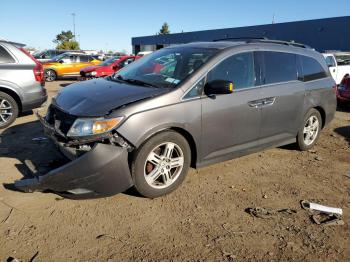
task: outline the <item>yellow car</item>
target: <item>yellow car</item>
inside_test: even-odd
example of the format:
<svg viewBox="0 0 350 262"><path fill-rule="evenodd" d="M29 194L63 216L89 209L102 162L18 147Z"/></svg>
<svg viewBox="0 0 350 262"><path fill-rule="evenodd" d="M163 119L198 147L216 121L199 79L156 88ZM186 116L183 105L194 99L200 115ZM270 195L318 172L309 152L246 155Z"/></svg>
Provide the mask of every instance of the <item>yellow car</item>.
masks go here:
<svg viewBox="0 0 350 262"><path fill-rule="evenodd" d="M45 80L49 82L56 80L57 78L66 77L80 77L80 69L89 66L97 65L101 63L101 61L94 58L92 56L80 53L70 53L68 52L55 57L51 60L43 64L45 75Z"/></svg>

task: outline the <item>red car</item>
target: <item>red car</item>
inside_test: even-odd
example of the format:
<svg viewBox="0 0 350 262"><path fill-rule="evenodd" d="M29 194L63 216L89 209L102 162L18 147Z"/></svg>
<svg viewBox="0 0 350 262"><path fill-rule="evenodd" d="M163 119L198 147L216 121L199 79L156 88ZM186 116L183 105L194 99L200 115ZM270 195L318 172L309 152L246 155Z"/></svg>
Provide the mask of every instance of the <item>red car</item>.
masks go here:
<svg viewBox="0 0 350 262"><path fill-rule="evenodd" d="M100 64L98 65L85 67L80 70L80 73L82 80L107 76L111 75L119 70L128 64L132 63L134 61L139 58L141 57L138 56L117 56L106 60Z"/></svg>
<svg viewBox="0 0 350 262"><path fill-rule="evenodd" d="M337 88L337 100L340 102L346 102L350 103L350 78L349 74L346 74L342 80L340 84Z"/></svg>

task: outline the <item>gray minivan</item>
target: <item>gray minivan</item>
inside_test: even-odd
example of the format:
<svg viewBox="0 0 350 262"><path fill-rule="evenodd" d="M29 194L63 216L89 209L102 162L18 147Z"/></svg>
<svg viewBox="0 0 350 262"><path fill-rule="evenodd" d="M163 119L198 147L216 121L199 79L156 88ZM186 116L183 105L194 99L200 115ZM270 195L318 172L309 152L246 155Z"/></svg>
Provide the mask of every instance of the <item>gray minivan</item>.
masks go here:
<svg viewBox="0 0 350 262"><path fill-rule="evenodd" d="M13 123L19 113L39 107L47 100L47 93L45 87L44 71L42 65L23 49L23 44L6 41L0 39L0 129L7 127Z"/></svg>
<svg viewBox="0 0 350 262"><path fill-rule="evenodd" d="M53 100L46 117L39 117L46 133L59 147L62 153L73 161L65 165L34 178L16 181L16 187L24 191L45 190L49 189L64 195L86 197L116 194L134 186L141 195L152 198L167 194L179 186L184 179L190 166L196 168L259 151L268 148L294 143L302 150L308 150L316 143L322 128L333 119L336 107L335 85L323 58L319 53L304 45L289 42L260 40L199 42L161 49L131 64L109 77L73 84L61 90Z"/></svg>

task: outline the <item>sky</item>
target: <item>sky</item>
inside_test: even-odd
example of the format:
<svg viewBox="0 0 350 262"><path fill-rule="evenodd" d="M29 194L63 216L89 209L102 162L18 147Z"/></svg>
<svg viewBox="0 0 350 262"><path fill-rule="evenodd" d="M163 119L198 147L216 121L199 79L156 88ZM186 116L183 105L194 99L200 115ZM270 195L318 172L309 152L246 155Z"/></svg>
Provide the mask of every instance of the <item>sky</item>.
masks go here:
<svg viewBox="0 0 350 262"><path fill-rule="evenodd" d="M350 15L350 7L349 0L267 0L247 0L243 1L229 0L135 0L131 1L109 0L62 0L58 1L30 0L0 0L0 38L16 41L38 49L47 49L56 47L52 40L63 30L73 30L73 18L71 14L75 12L76 35L82 49L110 50L117 51L125 50L129 52L132 50L131 43L131 38L137 36L153 35L157 33L164 22L167 22L172 33L224 28L265 24L271 23L274 15L276 23L283 22L305 20Z"/></svg>

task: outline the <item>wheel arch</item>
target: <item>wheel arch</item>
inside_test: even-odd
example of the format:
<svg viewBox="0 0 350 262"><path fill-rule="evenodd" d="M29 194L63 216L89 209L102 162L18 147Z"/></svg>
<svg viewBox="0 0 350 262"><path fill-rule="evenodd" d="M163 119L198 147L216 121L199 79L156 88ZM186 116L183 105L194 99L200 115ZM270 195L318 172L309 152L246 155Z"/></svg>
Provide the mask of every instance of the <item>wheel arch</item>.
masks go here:
<svg viewBox="0 0 350 262"><path fill-rule="evenodd" d="M195 168L197 164L198 148L194 138L193 137L190 132L185 129L181 127L175 126L171 126L167 127L164 127L155 131L150 134L149 134L142 139L142 143L139 143L136 149L141 147L146 141L160 133L168 131L173 131L178 133L184 137L188 143L190 147L191 155L191 162L190 167Z"/></svg>
<svg viewBox="0 0 350 262"><path fill-rule="evenodd" d="M168 129L171 130L173 130L181 134L187 141L190 147L191 155L191 162L190 166L193 168L196 168L197 158L197 146L195 141L192 135L186 130L182 128L176 127L172 127Z"/></svg>
<svg viewBox="0 0 350 262"><path fill-rule="evenodd" d="M320 106L314 106L316 107L312 107L319 112L321 116L322 122L322 128L324 128L326 121L326 113L324 109Z"/></svg>
<svg viewBox="0 0 350 262"><path fill-rule="evenodd" d="M44 71L45 72L49 70L54 71L56 75L56 77L58 77L58 73L57 69L53 68L48 68L44 69Z"/></svg>
<svg viewBox="0 0 350 262"><path fill-rule="evenodd" d="M11 89L0 86L0 91L5 93L11 96L16 102L18 106L19 111L21 112L22 110L22 102L20 97L18 93Z"/></svg>

